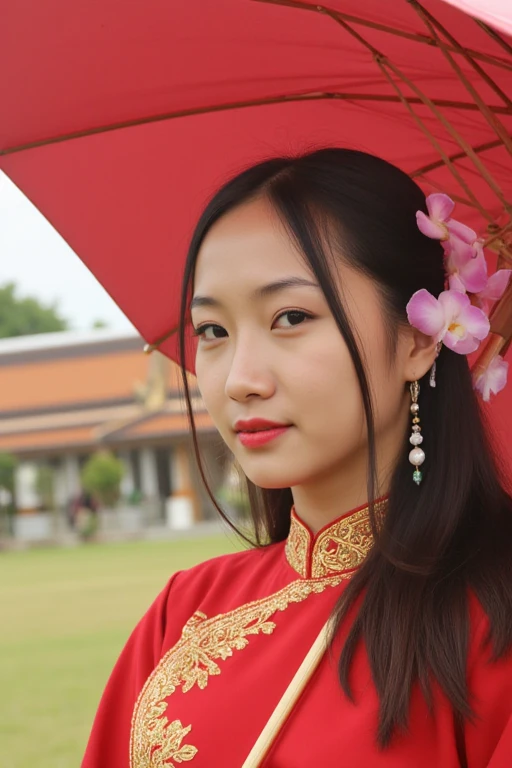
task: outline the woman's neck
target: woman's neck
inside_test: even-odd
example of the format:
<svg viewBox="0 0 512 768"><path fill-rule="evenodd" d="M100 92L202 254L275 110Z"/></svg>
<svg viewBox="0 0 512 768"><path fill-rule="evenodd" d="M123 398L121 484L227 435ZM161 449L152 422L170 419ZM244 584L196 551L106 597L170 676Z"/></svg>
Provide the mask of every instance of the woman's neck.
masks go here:
<svg viewBox="0 0 512 768"><path fill-rule="evenodd" d="M309 482L291 488L295 510L300 519L309 527L313 534L317 533L320 529L344 515L366 504L368 500L367 485L367 468L358 472L349 472L345 469L330 473L329 477L317 478ZM389 488L390 471L381 473L378 486L376 490L377 498L387 495Z"/></svg>

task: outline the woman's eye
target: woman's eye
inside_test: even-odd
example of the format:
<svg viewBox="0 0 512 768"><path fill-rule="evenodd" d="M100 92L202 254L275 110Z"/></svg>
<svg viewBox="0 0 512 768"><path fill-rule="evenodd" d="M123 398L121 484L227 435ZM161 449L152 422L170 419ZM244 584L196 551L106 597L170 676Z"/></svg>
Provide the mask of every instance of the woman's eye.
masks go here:
<svg viewBox="0 0 512 768"><path fill-rule="evenodd" d="M301 324L306 320L311 319L313 316L303 311L295 310L288 310L277 317L272 327L285 328L292 328ZM200 337L205 341L214 341L228 336L227 332L222 326L211 323L206 323L194 329L194 335Z"/></svg>
<svg viewBox="0 0 512 768"><path fill-rule="evenodd" d="M296 326L301 324L304 320L312 318L312 316L305 312L297 310L290 310L283 313L276 319L275 324L280 323L279 327L284 328L288 328Z"/></svg>
<svg viewBox="0 0 512 768"><path fill-rule="evenodd" d="M194 330L194 335L201 337L206 340L209 341L215 340L227 336L225 329L218 325L214 324L205 324L200 326Z"/></svg>

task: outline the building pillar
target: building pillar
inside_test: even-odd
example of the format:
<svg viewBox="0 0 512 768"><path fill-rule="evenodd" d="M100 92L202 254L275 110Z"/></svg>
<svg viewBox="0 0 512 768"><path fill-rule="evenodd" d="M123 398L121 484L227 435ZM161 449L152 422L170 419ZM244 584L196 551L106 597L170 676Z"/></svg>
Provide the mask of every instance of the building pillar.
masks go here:
<svg viewBox="0 0 512 768"><path fill-rule="evenodd" d="M66 454L64 458L64 469L65 485L67 496L67 502L81 492L81 485L79 464L77 456L72 454Z"/></svg>
<svg viewBox="0 0 512 768"><path fill-rule="evenodd" d="M38 508L40 502L36 487L38 466L35 462L22 461L17 466L15 472L15 499L18 510L34 510Z"/></svg>
<svg viewBox="0 0 512 768"><path fill-rule="evenodd" d="M185 443L179 443L174 449L171 458L171 482L173 494L179 494L191 492L190 468L188 452Z"/></svg>
<svg viewBox="0 0 512 768"><path fill-rule="evenodd" d="M168 526L175 528L186 528L201 519L201 509L198 497L192 482L192 476L190 464L190 455L187 444L183 442L178 444L174 447L171 457L171 480L172 494L167 504L167 514Z"/></svg>
<svg viewBox="0 0 512 768"><path fill-rule="evenodd" d="M159 494L158 483L158 478L156 460L154 450L148 447L144 447L140 451L141 485L141 490L144 496L149 499L153 499L158 498Z"/></svg>
<svg viewBox="0 0 512 768"><path fill-rule="evenodd" d="M121 481L121 492L123 496L128 497L132 494L135 489L135 484L132 464L130 456L128 452L119 452L119 458L123 464L125 469L123 477Z"/></svg>
<svg viewBox="0 0 512 768"><path fill-rule="evenodd" d="M57 508L65 509L68 500L67 484L65 468L63 459L61 459L54 470L54 494L55 504Z"/></svg>

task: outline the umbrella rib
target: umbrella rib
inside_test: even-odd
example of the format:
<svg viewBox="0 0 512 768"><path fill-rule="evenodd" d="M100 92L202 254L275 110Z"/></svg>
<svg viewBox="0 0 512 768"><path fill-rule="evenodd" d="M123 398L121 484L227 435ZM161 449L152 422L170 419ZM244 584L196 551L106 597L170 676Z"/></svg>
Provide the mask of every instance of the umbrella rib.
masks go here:
<svg viewBox="0 0 512 768"><path fill-rule="evenodd" d="M490 27L484 22L479 19L473 19L480 28L487 34L510 55L512 55L512 46L496 31Z"/></svg>
<svg viewBox="0 0 512 768"><path fill-rule="evenodd" d="M333 16L335 15L347 22L366 27L387 33L396 37L400 37L433 47L438 47L436 39L419 33L413 33L391 27L377 22L373 22L366 19L341 12L323 5L303 3L296 0L251 0L255 2L291 7L299 10L303 10L327 14ZM465 51L474 58L497 66L504 69L512 70L512 65L506 60L502 58L480 52L473 49L466 48ZM506 47L505 41L502 41Z"/></svg>
<svg viewBox="0 0 512 768"><path fill-rule="evenodd" d="M429 140L433 146L440 155L446 165L476 207L484 218L492 222L492 217L480 203L471 189L460 174L458 170L444 151L437 140L424 123L422 119L418 116L407 102L404 95L404 104L419 127ZM386 78L399 95L403 95L384 65L383 60L378 60L377 62Z"/></svg>
<svg viewBox="0 0 512 768"><path fill-rule="evenodd" d="M415 121L439 153L470 199L472 199L484 217L492 221L492 217L478 201L476 197L423 121L413 110L407 99L389 73L388 68L418 96L425 106L429 108L486 180L489 186L501 203L506 211L512 212L512 207L503 194L502 190L472 148L426 94L413 82L388 58L335 13L325 12L330 16L373 55L374 59L391 86L397 93Z"/></svg>
<svg viewBox="0 0 512 768"><path fill-rule="evenodd" d="M490 187L508 212L512 212L512 207L505 197L500 187L485 166L474 152L472 148L425 94L405 75L389 60L384 58L383 60L377 62L385 72L391 84L394 84L386 68L388 67L424 101L425 105L429 107L433 113L439 120L465 153L485 179ZM469 188L465 185L466 194ZM470 196L475 197L471 191Z"/></svg>
<svg viewBox="0 0 512 768"><path fill-rule="evenodd" d="M420 179L428 185L448 195L454 202L458 202L471 208L474 208L480 212L480 208L477 206L470 200L449 190L447 192L446 184L441 185L435 180L421 174L416 174L413 178ZM493 225L489 223L488 229Z"/></svg>
<svg viewBox="0 0 512 768"><path fill-rule="evenodd" d="M235 102L222 105L216 105L153 115L147 117L119 122L43 139L4 149L0 149L0 157L31 149L123 129L184 117L243 108L292 102L336 99L356 102L361 101L376 101L394 103L399 103L403 100L396 96L381 94L371 94L324 92L314 92L303 94L278 96L248 101ZM440 99L433 101L435 105L470 111L478 111L477 105L467 102ZM512 110L498 104L489 108L501 114L512 114ZM410 97L411 103L423 103L419 97Z"/></svg>
<svg viewBox="0 0 512 768"><path fill-rule="evenodd" d="M167 332L152 343L146 343L143 350L145 354L150 354L154 351L165 341L178 331L178 325L175 325L171 330Z"/></svg>
<svg viewBox="0 0 512 768"><path fill-rule="evenodd" d="M469 56L451 34L427 11L415 0L408 0L432 34L438 39L440 48L444 56L476 103L485 119L501 140L508 152L512 155L512 140L501 121L490 111L478 92L466 76L447 48L446 44L439 36L437 29L445 36L452 45L456 47L466 60L503 101L508 107L512 106L512 102L508 97L477 63Z"/></svg>
<svg viewBox="0 0 512 768"><path fill-rule="evenodd" d="M409 173L412 178L416 177L437 169L441 167L445 164L443 160L438 160ZM477 154L496 148L502 145L500 138L492 141L479 145L473 147L473 151ZM448 156L451 162L467 157L465 151L461 151Z"/></svg>

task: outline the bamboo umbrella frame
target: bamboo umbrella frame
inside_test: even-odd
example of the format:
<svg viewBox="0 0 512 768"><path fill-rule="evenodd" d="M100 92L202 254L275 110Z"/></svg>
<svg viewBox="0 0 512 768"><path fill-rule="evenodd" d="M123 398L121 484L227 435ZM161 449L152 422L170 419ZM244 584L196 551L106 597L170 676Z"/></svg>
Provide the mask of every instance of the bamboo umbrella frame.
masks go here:
<svg viewBox="0 0 512 768"><path fill-rule="evenodd" d="M395 92L390 94L316 92L233 102L201 108L175 111L97 127L0 150L0 155L6 155L33 148L124 128L193 115L280 103L334 99L355 102L379 102L402 103L439 156L439 160L410 171L409 175L436 188L436 183L426 174L445 165L465 195L450 194L453 200L475 208L487 222L487 233L484 244L498 255L498 268L512 265L512 202L506 198L503 191L485 164L483 157L488 150L501 146L512 156L512 140L499 115L512 115L512 100L482 67L481 63L488 63L512 73L512 45L497 32L480 20L474 22L496 43L501 55L493 55L464 47L418 0L403 0L413 8L425 26L425 34L409 32L332 9L327 6L290 0L253 0L262 3L290 7L300 11L316 13L328 16L371 54L376 66ZM364 35L364 29L376 30L390 35L390 39L400 37L436 48L442 53L468 93L468 100L432 99L415 83L383 52L376 49ZM490 317L491 331L474 364L475 373L483 372L498 354L504 355L512 342L512 280L502 299L495 304ZM480 112L495 134L497 139L472 147L451 123L443 110L448 108ZM497 221L477 197L460 172L457 163L468 159L487 184L500 206L502 213ZM417 110L418 105L435 117L458 147L458 152L447 154ZM455 55L463 58L498 98L501 103L488 105L460 67ZM153 343L145 346L145 352L150 353L178 331L176 325Z"/></svg>
<svg viewBox="0 0 512 768"><path fill-rule="evenodd" d="M337 99L401 102L439 155L441 160L411 171L411 177L436 185L426 174L444 164L467 196L451 194L453 199L475 208L488 223L484 245L498 254L498 267L512 266L512 203L507 198L480 156L488 150L503 145L512 157L512 138L499 118L500 114L512 115L512 100L481 67L480 61L487 62L512 71L512 61L464 48L417 0L407 0L424 23L428 34L413 34L331 9L323 5L298 3L294 0L254 0L263 3L292 7L299 10L328 15L372 54L374 61L397 95L373 94L312 93L278 100ZM436 47L441 51L471 97L468 102L431 99L384 54L373 46L356 27L367 27ZM485 371L495 357L506 352L512 342L512 282L500 301L496 303L491 314L491 332L473 367L476 375ZM460 135L441 110L444 106L479 111L496 134L496 140L473 147ZM506 222L498 224L478 199L459 171L456 164L460 159L469 159L493 192L507 218ZM459 147L459 151L450 155L445 152L423 119L414 109L419 105L427 107ZM460 54L482 79L496 94L504 104L491 106L486 103L461 69L453 54ZM512 58L512 46L482 21L474 21ZM177 331L175 327L152 344L146 344L145 351L150 353ZM247 106L278 101L273 99L253 102ZM404 92L405 86L413 95Z"/></svg>

